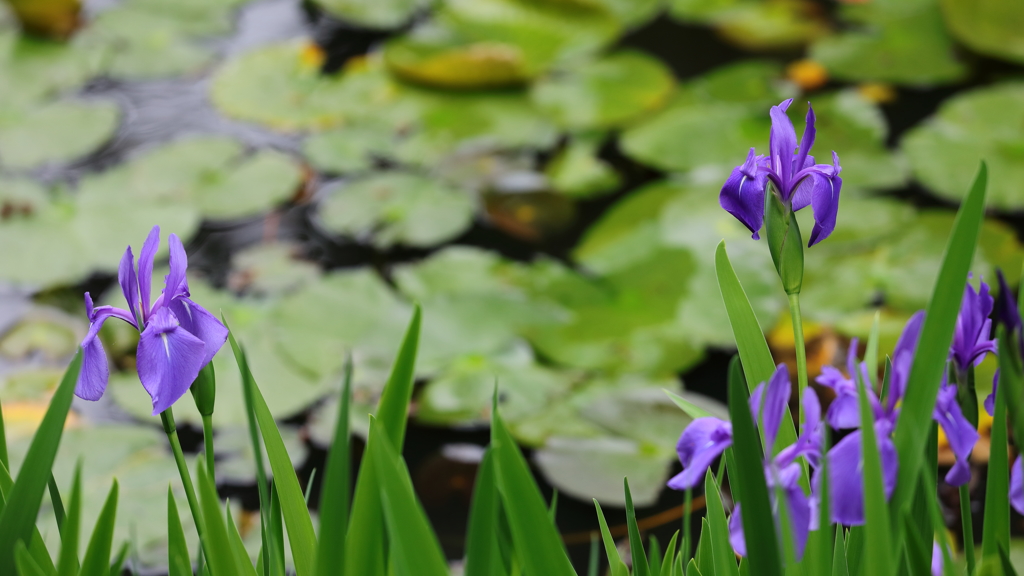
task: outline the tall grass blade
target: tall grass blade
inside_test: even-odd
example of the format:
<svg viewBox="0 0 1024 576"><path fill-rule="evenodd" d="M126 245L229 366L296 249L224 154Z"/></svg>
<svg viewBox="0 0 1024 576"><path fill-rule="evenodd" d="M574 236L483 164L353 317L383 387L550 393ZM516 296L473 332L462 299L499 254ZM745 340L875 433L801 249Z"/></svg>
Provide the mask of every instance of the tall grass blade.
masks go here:
<svg viewBox="0 0 1024 576"><path fill-rule="evenodd" d="M695 562L692 559L687 566L686 571L686 576L703 576L702 572L698 568Z"/></svg>
<svg viewBox="0 0 1024 576"><path fill-rule="evenodd" d="M327 458L320 496L320 524L319 545L317 551L317 576L333 576L337 571L337 567L344 566L344 548L349 518L351 473L350 469L351 445L349 434L350 401L353 369L350 354L346 360L338 415L333 440Z"/></svg>
<svg viewBox="0 0 1024 576"><path fill-rule="evenodd" d="M908 513L904 513L902 519L902 527L904 531L904 560L909 574L913 576L930 574L932 549L931 541L925 538L921 531L919 526L915 525L912 516ZM931 531L927 530L926 534L931 535Z"/></svg>
<svg viewBox="0 0 1024 576"><path fill-rule="evenodd" d="M713 537L709 524L706 518L701 519L701 527L695 560L696 560L696 566L702 574L715 575L715 567Z"/></svg>
<svg viewBox="0 0 1024 576"><path fill-rule="evenodd" d="M741 477L742 481L736 492L737 499L742 505L742 521L745 534L758 536L747 538L747 550L749 561L758 568L758 576L782 576L782 568L777 535L762 465L763 454L749 409L746 389L737 378L729 378L729 408L733 429L734 444L732 448L735 454L736 474L730 469L729 478Z"/></svg>
<svg viewBox="0 0 1024 576"><path fill-rule="evenodd" d="M257 576L257 572L250 559L240 534L236 526L231 512L230 503L225 505L226 511L227 529L231 547L230 551L226 550L222 553L233 553L236 564L241 571L241 576Z"/></svg>
<svg viewBox="0 0 1024 576"><path fill-rule="evenodd" d="M80 576L108 576L115 524L119 490L118 483L114 480L106 501L98 518L85 554L81 567Z"/></svg>
<svg viewBox="0 0 1024 576"><path fill-rule="evenodd" d="M14 547L19 540L31 543L38 513L60 442L64 425L71 403L83 355L80 349L66 371L34 436L14 484L9 491L4 490L6 504L0 514L0 574L13 574L15 570Z"/></svg>
<svg viewBox="0 0 1024 576"><path fill-rule="evenodd" d="M205 467L204 459L199 458L197 462L197 486L201 508L201 513L205 538L209 539L209 546L205 549L218 551L206 556L206 560L211 576L242 576L243 572L235 557L214 483Z"/></svg>
<svg viewBox="0 0 1024 576"><path fill-rule="evenodd" d="M79 538L81 519L81 463L79 462L76 467L73 479L68 511L64 524L64 528L61 532L61 547L58 559L57 570L58 576L77 576L80 567L78 554Z"/></svg>
<svg viewBox="0 0 1024 576"><path fill-rule="evenodd" d="M653 576L657 576L660 574L661 564L661 551L660 544L655 535L651 534L649 538L649 544L647 554L649 571Z"/></svg>
<svg viewBox="0 0 1024 576"><path fill-rule="evenodd" d="M37 563L27 548L23 541L19 540L14 547L15 557L15 561L17 568L17 574L20 576L48 576Z"/></svg>
<svg viewBox="0 0 1024 576"><path fill-rule="evenodd" d="M1008 550L1010 537L1009 472L1007 426L1006 391L1008 384L1004 382L1001 369L999 383L996 391L995 408L990 440L990 453L987 476L983 520L982 543L982 557L998 557L1000 548Z"/></svg>
<svg viewBox="0 0 1024 576"><path fill-rule="evenodd" d="M847 566L846 550L843 533L843 529L840 525L835 531L836 533L834 546L831 572L832 576L851 576Z"/></svg>
<svg viewBox="0 0 1024 576"><path fill-rule="evenodd" d="M493 454L491 450L486 451L479 467L475 483L466 535L466 560L464 576L494 576L504 574L504 567L501 558L497 533L499 497L496 485Z"/></svg>
<svg viewBox="0 0 1024 576"><path fill-rule="evenodd" d="M1012 563L1005 548L1000 544L998 549L1000 562L1003 572L1003 576L1017 576L1017 572Z"/></svg>
<svg viewBox="0 0 1024 576"><path fill-rule="evenodd" d="M168 487L167 507L168 529L168 576L192 576L191 572L188 547L173 491Z"/></svg>
<svg viewBox="0 0 1024 576"><path fill-rule="evenodd" d="M899 467L896 486L890 508L897 512L892 516L898 519L899 511L910 504L924 460L925 436L921 432L928 428L948 354L968 272L978 239L984 214L987 173L987 166L982 162L977 176L957 215L938 277L930 300L908 380L894 439L899 459Z"/></svg>
<svg viewBox="0 0 1024 576"><path fill-rule="evenodd" d="M760 382L768 380L775 369L775 364L763 333L752 308L729 260L724 240L717 247L715 256L716 270L720 289L730 321L746 377L748 389L752 391Z"/></svg>
<svg viewBox="0 0 1024 576"><path fill-rule="evenodd" d="M607 525L606 519L602 509L598 501L594 498L594 502L597 513L603 543L609 567L609 572L610 576L628 576L628 570L625 564L622 560L613 538Z"/></svg>
<svg viewBox="0 0 1024 576"><path fill-rule="evenodd" d="M678 540L679 540L680 533L677 529L666 548L664 555L661 560L660 571L658 572L658 576L670 576L674 561L677 555Z"/></svg>
<svg viewBox="0 0 1024 576"><path fill-rule="evenodd" d="M846 537L846 561L850 576L860 576L862 573L861 567L864 554L865 540L866 540L865 529L863 525L851 527Z"/></svg>
<svg viewBox="0 0 1024 576"><path fill-rule="evenodd" d="M894 565L895 556L892 545L892 529L885 494L881 461L874 425L873 412L866 395L866 383L858 378L858 388L861 422L861 445L863 465L865 520L865 562L864 569L866 573L876 576L895 574Z"/></svg>
<svg viewBox="0 0 1024 576"><path fill-rule="evenodd" d="M666 395L685 413L693 419L712 416L710 412L703 408L697 405L667 389L663 389Z"/></svg>
<svg viewBox="0 0 1024 576"><path fill-rule="evenodd" d="M628 478L624 478L624 487L627 522L632 560L633 576L651 576L651 570L643 546L643 542L641 538L636 520L634 507L628 482Z"/></svg>
<svg viewBox="0 0 1024 576"><path fill-rule="evenodd" d="M414 372L420 334L421 310L417 304L378 406L376 417L388 434L391 442L397 452L401 453L403 447L407 420L408 408L412 393L414 380Z"/></svg>
<svg viewBox="0 0 1024 576"><path fill-rule="evenodd" d="M714 477L709 470L706 475L705 482L705 503L711 532L716 576L739 576L739 571L735 555L729 543L729 530L719 489Z"/></svg>
<svg viewBox="0 0 1024 576"><path fill-rule="evenodd" d="M129 551L129 542L124 542L119 550L117 555L110 565L110 576L122 576L122 569Z"/></svg>
<svg viewBox="0 0 1024 576"><path fill-rule="evenodd" d="M408 470L392 443L382 423L375 420L371 424L370 438L368 445L368 465L374 465L381 483L379 487L381 494L391 550L392 570L395 576L448 576L449 571L445 557L424 510L416 497Z"/></svg>
<svg viewBox="0 0 1024 576"><path fill-rule="evenodd" d="M47 483L49 493L54 514L58 526L58 530L63 536L64 522L66 514L62 498L55 480L51 472L50 477Z"/></svg>
<svg viewBox="0 0 1024 576"><path fill-rule="evenodd" d="M497 406L497 395L495 394L492 415L491 442L496 468L496 477L518 560L524 574L544 574L548 576L576 576L564 548L560 536L548 517L546 504L522 454L506 428Z"/></svg>
<svg viewBox="0 0 1024 576"><path fill-rule="evenodd" d="M32 536L27 548L28 551L32 556L35 562L48 576L57 574L52 561L52 560L37 527L32 525ZM5 495L10 494L15 482L10 476L6 469L0 464L0 510L4 509L5 499Z"/></svg>

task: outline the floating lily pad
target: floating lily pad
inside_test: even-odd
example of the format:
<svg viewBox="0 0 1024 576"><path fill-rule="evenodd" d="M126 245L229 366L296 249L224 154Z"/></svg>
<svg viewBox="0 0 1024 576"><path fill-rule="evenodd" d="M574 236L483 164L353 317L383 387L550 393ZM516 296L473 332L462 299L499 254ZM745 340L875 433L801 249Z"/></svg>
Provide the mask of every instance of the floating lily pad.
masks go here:
<svg viewBox="0 0 1024 576"><path fill-rule="evenodd" d="M118 126L119 114L117 106L112 102L92 101L57 101L30 108L4 110L0 115L0 164L12 169L27 169L43 164L63 163L79 158L94 150L111 137Z"/></svg>
<svg viewBox="0 0 1024 576"><path fill-rule="evenodd" d="M51 362L71 356L77 350L79 343L85 336L86 327L80 318L74 318L56 309L40 307L29 311L13 326L0 337L0 354L10 359L24 359L37 355Z"/></svg>
<svg viewBox="0 0 1024 576"><path fill-rule="evenodd" d="M320 206L320 221L328 229L336 233L352 236L359 240L384 248L397 244L428 247L439 244L458 235L471 223L476 203L470 194L422 176L399 173L387 173L366 178L340 187Z"/></svg>
<svg viewBox="0 0 1024 576"><path fill-rule="evenodd" d="M320 275L320 269L316 264L298 258L299 245L284 242L262 243L233 254L227 282L228 288L236 293L248 294L260 297L271 297L289 293L317 280Z"/></svg>
<svg viewBox="0 0 1024 576"><path fill-rule="evenodd" d="M0 22L0 76L5 80L0 86L0 101L6 106L34 104L41 98L50 97L81 84L95 72L95 59L67 44L43 40L22 34L14 27Z"/></svg>
<svg viewBox="0 0 1024 576"><path fill-rule="evenodd" d="M975 2L968 0L941 0L941 6L946 24L950 32L956 39L979 53L1024 64L1024 37L1019 33L1024 27L1024 11L1012 0L991 0L984 2Z"/></svg>
<svg viewBox="0 0 1024 576"><path fill-rule="evenodd" d="M853 81L879 81L924 86L954 82L966 75L967 69L956 57L954 43L947 32L936 0L879 0L857 4L848 3L842 7L841 15L854 29L819 39L811 48L810 57L825 66L834 78Z"/></svg>
<svg viewBox="0 0 1024 576"><path fill-rule="evenodd" d="M316 4L323 8L326 12L346 22L354 23L366 28L385 29L397 28L407 23L412 18L416 11L424 8L431 2L427 0L382 0L370 2L362 0L316 0Z"/></svg>
<svg viewBox="0 0 1024 576"><path fill-rule="evenodd" d="M439 11L438 17L440 22L472 40L487 40L518 46L534 69L542 69L560 60L568 60L583 54L591 53L611 42L621 30L621 25L612 13L605 8L578 3L560 2L534 2L527 0L448 0Z"/></svg>
<svg viewBox="0 0 1024 576"><path fill-rule="evenodd" d="M657 16L665 4L665 0L598 0L601 4L619 20L625 27L630 28L638 27Z"/></svg>
<svg viewBox="0 0 1024 576"><path fill-rule="evenodd" d="M664 488L670 469L671 461L658 452L646 450L640 443L620 437L577 438L565 437L551 437L535 455L534 461L547 481L562 493L583 500L596 499L606 505L625 506L622 478L628 477L633 504L637 506L653 505Z"/></svg>
<svg viewBox="0 0 1024 576"><path fill-rule="evenodd" d="M119 202L142 200L149 203L192 206L207 218L226 219L249 217L262 213L294 196L299 187L302 176L298 166L281 153L265 149L247 155L242 145L228 138L214 137L183 139L150 151L133 161L118 168L83 180L81 197L97 202L115 199Z"/></svg>
<svg viewBox="0 0 1024 576"><path fill-rule="evenodd" d="M731 42L748 49L784 48L800 46L827 33L828 26L818 6L810 2L799 0L671 0L670 7L672 16L682 21L703 23L715 26L722 35Z"/></svg>
<svg viewBox="0 0 1024 576"><path fill-rule="evenodd" d="M552 159L545 169L545 173L554 189L569 196L583 198L595 196L612 191L620 185L620 177L609 164L598 157L601 140L592 138L578 137L572 139L564 149Z"/></svg>
<svg viewBox="0 0 1024 576"><path fill-rule="evenodd" d="M1024 208L1024 192L1019 185L1024 179L1024 133L1019 129L1024 121L1024 83L1009 82L960 94L944 102L935 116L906 134L900 146L909 159L916 178L930 190L948 199L959 200L966 194L982 160L987 163L989 171L987 203L999 209L1016 211Z"/></svg>
<svg viewBox="0 0 1024 576"><path fill-rule="evenodd" d="M368 171L373 167L377 158L388 158L395 143L395 137L387 126L372 124L367 125L356 124L313 135L305 141L303 151L313 165L325 171L342 174Z"/></svg>
<svg viewBox="0 0 1024 576"><path fill-rule="evenodd" d="M247 486L255 484L256 478L256 462L250 431L247 426L219 427L215 434L215 449L217 453L215 468L217 482ZM298 431L293 426L278 426L288 455L294 467L299 468L308 457L308 449ZM273 470L264 464L267 477L273 478ZM263 446L263 463L270 462L264 445Z"/></svg>
<svg viewBox="0 0 1024 576"><path fill-rule="evenodd" d="M477 89L498 88L522 85L537 73L527 63L522 49L515 45L492 41L474 41L468 40L449 30L435 26L420 27L409 35L393 39L386 46L384 56L390 70L398 77L411 82L444 89Z"/></svg>
<svg viewBox="0 0 1024 576"><path fill-rule="evenodd" d="M561 125L572 129L589 128L604 128L621 125L663 106L673 91L674 81L671 71L658 60L637 51L621 51L580 66L574 66L564 71L553 73L533 86L531 95L535 102Z"/></svg>

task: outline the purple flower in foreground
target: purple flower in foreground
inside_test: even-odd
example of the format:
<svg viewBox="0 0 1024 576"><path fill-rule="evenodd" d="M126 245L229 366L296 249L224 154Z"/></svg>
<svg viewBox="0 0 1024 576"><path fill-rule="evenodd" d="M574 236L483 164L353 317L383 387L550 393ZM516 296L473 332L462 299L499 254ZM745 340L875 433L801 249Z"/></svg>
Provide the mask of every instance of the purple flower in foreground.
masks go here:
<svg viewBox="0 0 1024 576"><path fill-rule="evenodd" d="M989 415L994 417L995 413L995 403L998 386L1000 371L997 369L993 378L992 389L991 393L986 398L984 401L984 408Z"/></svg>
<svg viewBox="0 0 1024 576"><path fill-rule="evenodd" d="M857 368L856 358L858 343L858 339L852 338L847 355L847 376L833 366L823 366L820 374L816 379L817 383L832 389L837 394L826 414L826 420L835 430L843 429L856 428L860 426L860 418L858 390L855 380ZM868 397L876 413L880 413L881 407L877 397L870 387L867 391ZM859 366L861 377L865 382L869 382L868 369L866 363L861 362Z"/></svg>
<svg viewBox="0 0 1024 576"><path fill-rule="evenodd" d="M754 239L760 238L758 232L763 224L766 187L770 181L779 199L794 212L810 205L814 214L814 223L808 245L812 246L829 236L835 228L842 180L839 175L841 171L837 154L832 152L833 164L815 164L809 153L816 136L814 111L809 105L804 134L798 146L795 130L786 112L793 100L788 99L769 110L772 124L769 140L769 157L758 156L752 147L745 162L733 170L721 189L719 204L750 230Z"/></svg>
<svg viewBox="0 0 1024 576"><path fill-rule="evenodd" d="M94 307L90 294L86 292L85 301L91 328L82 342L83 360L75 391L76 395L86 400L98 400L104 392L109 378L108 361L97 333L108 318L120 318L140 331L136 360L139 377L143 386L152 398L154 416L166 410L187 391L202 368L210 362L227 338L227 328L210 313L191 300L186 277L187 257L181 242L174 233L168 237L170 273L165 277L165 287L155 301L151 303L151 281L154 259L159 246L159 227L154 227L144 243L136 270L132 249L128 247L120 263L118 280L128 305L128 310L107 306Z"/></svg>
<svg viewBox="0 0 1024 576"><path fill-rule="evenodd" d="M955 330L950 350L950 356L961 373L965 373L971 367L980 364L987 352L997 353L996 340L990 337L992 323L989 317L992 313L994 301L989 292L989 286L982 281L977 292L970 284L966 285L960 311L957 318Z"/></svg>
<svg viewBox="0 0 1024 576"><path fill-rule="evenodd" d="M1013 508L1020 514L1024 514L1024 464L1022 464L1022 457L1018 456L1014 462L1011 469L1010 484L1010 502Z"/></svg>
<svg viewBox="0 0 1024 576"><path fill-rule="evenodd" d="M798 484L803 470L797 459L803 455L813 467L819 463L822 440L821 411L817 395L808 387L801 398L805 423L796 442L782 450L775 457L765 459L764 466L766 481L773 510L778 510L777 498L780 491L784 499L797 557L802 557L810 530L814 527L813 502ZM765 389L765 384L761 384L751 396L751 411L760 412L767 446L773 446L779 427L785 414L785 409L791 390L791 386L785 365L779 365ZM745 538L743 531L741 506L737 505L729 519L730 543L736 553L746 556Z"/></svg>
<svg viewBox="0 0 1024 576"><path fill-rule="evenodd" d="M933 418L943 429L956 458L955 463L945 477L945 481L952 486L960 486L967 483L970 479L971 474L969 460L969 456L979 437L977 432L970 422L965 418L957 401L957 386L943 381L938 392L937 402L933 412Z"/></svg>

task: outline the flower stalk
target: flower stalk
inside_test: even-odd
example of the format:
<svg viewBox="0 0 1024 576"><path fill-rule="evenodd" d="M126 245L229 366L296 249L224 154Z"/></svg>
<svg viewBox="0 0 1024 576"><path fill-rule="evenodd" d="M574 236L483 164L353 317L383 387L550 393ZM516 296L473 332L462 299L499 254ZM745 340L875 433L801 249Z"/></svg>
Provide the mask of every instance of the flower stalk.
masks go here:
<svg viewBox="0 0 1024 576"><path fill-rule="evenodd" d="M196 493L177 433L173 410L169 407L159 414L166 435L171 446L172 452L185 490L188 503L199 537L204 555L209 556L211 551L206 548L207 541L204 535L204 524L201 520L201 511Z"/></svg>

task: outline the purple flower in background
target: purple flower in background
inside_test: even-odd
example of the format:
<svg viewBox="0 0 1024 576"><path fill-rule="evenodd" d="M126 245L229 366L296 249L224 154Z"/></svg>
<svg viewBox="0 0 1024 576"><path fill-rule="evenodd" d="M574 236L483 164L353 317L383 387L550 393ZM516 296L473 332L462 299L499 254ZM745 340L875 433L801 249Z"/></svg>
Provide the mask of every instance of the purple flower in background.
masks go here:
<svg viewBox="0 0 1024 576"><path fill-rule="evenodd" d="M856 428L860 426L860 418L858 389L854 378L857 370L857 355L858 339L852 338L847 355L847 376L833 366L823 366L820 375L816 378L816 382L833 390L837 394L826 414L826 420L835 430L843 429ZM867 395L876 413L880 414L881 406L875 392L868 387ZM866 363L861 362L859 366L863 382L870 382Z"/></svg>
<svg viewBox="0 0 1024 576"><path fill-rule="evenodd" d="M944 431L956 458L956 462L945 477L945 481L952 486L960 486L967 483L970 479L971 474L969 460L969 456L979 437L977 432L970 422L965 418L957 401L957 387L947 382L943 382L938 393L937 402L933 412L933 419L941 425Z"/></svg>
<svg viewBox="0 0 1024 576"><path fill-rule="evenodd" d="M797 440L794 444L785 448L772 458L766 458L763 466L773 510L778 510L777 498L780 491L784 498L797 558L802 556L814 520L812 499L805 494L798 482L803 471L797 459L803 455L814 468L819 462L822 443L821 409L815 392L808 387L801 398L805 423ZM773 446L791 391L791 386L785 365L779 365L766 387L762 382L751 396L751 408L755 415L760 414L767 446ZM729 519L730 542L736 553L746 556L745 536L743 532L741 507L737 505Z"/></svg>
<svg viewBox="0 0 1024 576"><path fill-rule="evenodd" d="M1013 508L1020 514L1024 514L1024 465L1022 465L1022 457L1018 456L1014 462L1011 469L1010 484L1010 502Z"/></svg>
<svg viewBox="0 0 1024 576"><path fill-rule="evenodd" d="M809 153L816 136L814 111L809 105L804 134L798 146L795 130L786 112L793 100L788 99L769 110L772 124L769 141L769 157L758 156L752 147L745 162L733 170L721 189L719 204L750 230L756 240L764 219L766 184L771 183L780 200L794 211L812 205L815 222L807 246L812 246L829 236L835 228L842 180L839 175L841 171L837 154L832 152L833 164L815 164Z"/></svg>
<svg viewBox="0 0 1024 576"><path fill-rule="evenodd" d="M961 373L965 373L971 367L980 364L987 352L997 353L996 340L991 337L991 321L989 317L992 313L994 301L989 292L989 286L982 281L977 292L970 284L966 285L960 311L956 321L956 325L949 355Z"/></svg>
<svg viewBox="0 0 1024 576"><path fill-rule="evenodd" d="M986 398L984 401L984 408L989 415L994 417L995 413L995 403L998 386L1000 371L997 369L993 378L992 389L991 393Z"/></svg>
<svg viewBox="0 0 1024 576"><path fill-rule="evenodd" d="M704 474L716 458L732 445L732 430L731 423L712 417L704 417L693 420L683 432L677 444L677 452L684 470L669 480L668 487L678 490L691 489L704 479Z"/></svg>
<svg viewBox="0 0 1024 576"><path fill-rule="evenodd" d="M160 295L151 303L151 279L155 255L159 246L159 227L154 227L144 243L136 270L132 249L128 247L119 265L118 280L128 305L128 310L107 306L94 307L90 294L86 292L85 301L91 328L82 342L83 360L75 391L76 395L86 400L98 400L104 392L109 378L108 362L98 334L104 322L111 317L123 320L140 331L136 360L139 377L143 386L152 398L154 416L166 410L187 391L202 368L210 362L227 338L227 328L210 313L191 300L186 277L187 257L180 239L172 233L168 238L170 272L165 278L165 286Z"/></svg>

